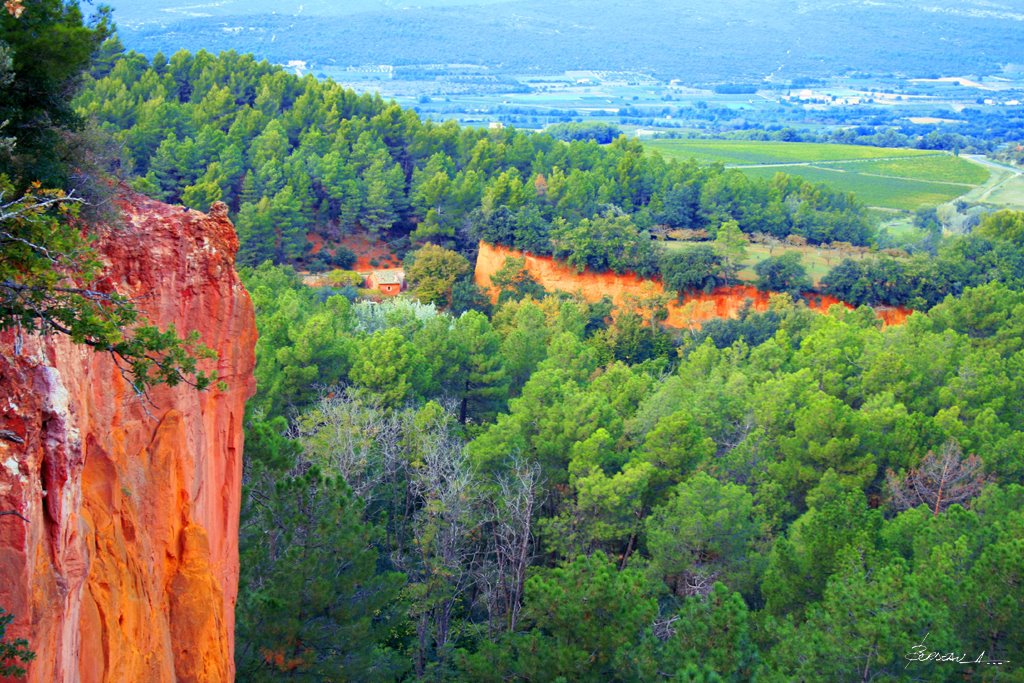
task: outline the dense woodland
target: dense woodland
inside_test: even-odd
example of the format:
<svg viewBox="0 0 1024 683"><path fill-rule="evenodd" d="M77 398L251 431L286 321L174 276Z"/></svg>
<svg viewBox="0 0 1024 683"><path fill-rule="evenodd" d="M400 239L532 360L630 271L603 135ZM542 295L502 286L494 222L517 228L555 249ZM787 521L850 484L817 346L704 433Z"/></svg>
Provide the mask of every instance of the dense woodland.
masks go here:
<svg viewBox="0 0 1024 683"><path fill-rule="evenodd" d="M507 130L478 131L420 121L412 112L308 78L298 79L245 56L178 53L169 60L110 55L77 103L120 143L120 164L138 188L201 208L223 198L236 213L243 240L240 262L258 311L257 393L248 416L238 641L238 671L247 681L298 678L481 680L730 680L956 679L961 671L936 662L907 662L915 646L1011 659L1024 645L1019 619L1024 521L1021 327L1024 323L1021 214L994 214L969 236L933 240L910 260L885 257L843 262L822 287L854 303L912 304L928 312L884 331L867 309L821 316L780 295L770 309L679 336L658 326L657 302L641 302L612 321L610 306L547 295L513 263L497 279L504 292L495 308L466 282L468 252L478 238L561 257L581 268L658 272L678 290L712 287L729 277L728 244L741 232L870 243L875 230L853 199L783 175L763 184L718 167L664 162L622 137L605 146ZM302 285L291 265L309 265L307 230L333 237L356 228L377 233L405 252L416 299L361 303L351 288L314 290ZM647 231L657 225L709 229L717 245L661 256ZM785 257L769 261L758 275L781 291L802 278Z"/></svg>
<svg viewBox="0 0 1024 683"><path fill-rule="evenodd" d="M247 413L236 652L239 680L693 681L1022 680L1024 577L1024 293L1019 289L1024 217L1006 212L985 219L974 234L935 245L909 262L935 264L914 276L950 287L902 324L883 329L869 308L814 313L788 295L774 297L771 309L674 335L660 328L656 302L639 302L612 319L610 306L547 293L513 264L497 279L503 294L494 306L464 284L468 262L455 251L480 236L559 255L583 267L641 269L654 252L645 230L656 221L712 229L726 248L686 260L728 269L728 242L740 230L804 234L817 230L871 229L851 200L785 177L760 185L721 168L668 164L621 137L607 147L506 131L482 132L420 122L408 111L310 79L298 80L246 57L179 54L156 63L106 50L78 103L119 143L121 172L156 196L200 206L227 199L245 236L239 262L258 316L257 389ZM353 290L305 287L291 263L306 263L305 230L359 227L399 240L427 243L408 262L415 298L360 302ZM843 266L829 287L873 286L865 301L899 281L888 260ZM932 652L962 654L968 662L1011 660L1002 666L933 661ZM790 282L785 261L761 276Z"/></svg>
<svg viewBox="0 0 1024 683"><path fill-rule="evenodd" d="M843 264L826 285L854 301L940 303L951 288L1002 280L949 300L900 328L882 330L867 310L822 317L779 297L772 311L714 324L682 339L658 328L656 311L638 307L610 323L608 307L551 296L512 268L498 309L457 287L469 264L440 246L415 251L409 275L424 302L353 302L354 291L309 290L288 265L263 264L243 272L259 315L258 388L249 417L238 650L239 671L249 679L301 676L366 678L640 680L953 677L933 661L907 670L905 656L922 638L937 651L960 649L1006 658L1019 647L1020 497L1020 350L1019 235L1008 229L1020 216L1002 213L969 236L938 244L907 262L865 260ZM245 264L267 259L305 264L305 231L368 229L400 244L429 241L464 249L479 237L565 258L581 268L653 271L659 255L644 228L655 225L749 231L810 232L852 218L870 240L870 225L850 199L783 177L759 185L720 168L666 163L621 138L607 147L509 131L476 131L427 123L391 105L308 79L302 81L241 57L179 56L153 70L137 55L122 59L79 100L84 112L104 101L107 125L124 145L123 165L160 197L201 202L223 197L238 213ZM728 267L710 246L701 256L660 259L681 290L710 284L686 278ZM184 134L140 136L145 120L117 130L119 100L129 118L146 101ZM195 125L213 97L224 103L219 125ZM130 91L152 82L157 98L132 100ZM964 595L1006 595L1006 599L967 604ZM918 290L895 291L909 270ZM197 140L224 142L215 158ZM341 117L316 112L328 100ZM961 255L968 246L993 262ZM256 99L238 102L231 87Z"/></svg>
<svg viewBox="0 0 1024 683"><path fill-rule="evenodd" d="M479 130L419 120L416 113L311 77L301 79L247 56L176 53L169 61L158 54L151 63L136 53L124 54L117 39L106 42L77 105L80 114L95 118L114 141L120 168L137 189L162 199L205 210L215 200L225 200L233 212L242 242L239 263L254 266L268 259L315 270L349 265L351 255L343 248L311 255L310 231L332 240L358 229L382 236L399 255L429 241L472 255L478 239L562 258L575 267L662 276L677 291L707 289L734 279L726 263L699 251L685 256L662 252L649 233L672 228L703 230L717 236L722 225L735 225L744 233L776 239L794 235L811 242L885 246L866 211L852 196L782 174L764 182L718 165L670 162L645 153L640 143L621 136L605 146L593 141L565 141L513 129ZM997 280L1016 287L1024 282L1024 259L1019 248L1001 249L997 238L1006 231L998 227L955 239L940 248L937 237L921 246L919 255L910 261L888 258L844 263L822 283L823 291L855 304L905 305L924 310L967 287Z"/></svg>
<svg viewBox="0 0 1024 683"><path fill-rule="evenodd" d="M417 302L353 303L341 295L323 299L300 282L290 267L267 264L242 273L258 308L258 394L250 406L242 538L243 580L239 606L238 665L245 680L274 680L285 675L383 680L410 676L442 680L959 680L964 669L907 660L914 645L1010 660L1024 645L1019 615L1024 537L1022 335L1024 294L993 283L883 331L867 309L823 316L778 297L771 311L713 325L677 350L633 316L609 328L605 310L567 298L509 297L489 318L475 310L455 316Z"/></svg>
<svg viewBox="0 0 1024 683"><path fill-rule="evenodd" d="M863 207L849 196L787 176L760 182L723 167L673 163L645 154L639 142L621 137L605 147L592 141L564 143L549 136L509 130L488 131L422 121L410 110L309 77L301 79L247 56L176 53L169 60L158 54L151 63L135 53L118 58L118 43L111 40L76 106L83 115L95 117L116 142L122 170L140 191L203 210L220 198L235 212L242 241L241 264L256 265L266 259L308 265L306 232L315 231L330 237L358 228L388 237L401 252L412 242L430 241L467 250L480 238L541 253L588 253L581 261L594 268L656 273L658 263L647 233L654 225L715 230L722 222L735 219L743 232L803 236L813 243L839 241L868 245L875 233ZM589 245L578 228L583 221L599 222L617 237Z"/></svg>

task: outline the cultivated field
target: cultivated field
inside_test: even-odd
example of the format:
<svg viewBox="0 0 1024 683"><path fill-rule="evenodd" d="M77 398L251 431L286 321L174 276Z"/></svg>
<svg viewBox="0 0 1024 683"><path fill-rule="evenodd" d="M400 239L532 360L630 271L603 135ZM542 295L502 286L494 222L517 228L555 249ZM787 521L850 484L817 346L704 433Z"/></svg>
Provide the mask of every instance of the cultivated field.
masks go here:
<svg viewBox="0 0 1024 683"><path fill-rule="evenodd" d="M985 184L989 180L990 170L978 164L946 153L921 150L810 143L698 140L656 140L644 144L670 158L681 159L694 158L702 162L720 162L743 171L753 177L769 178L779 171L854 193L866 206L892 210L910 211L951 201Z"/></svg>
<svg viewBox="0 0 1024 683"><path fill-rule="evenodd" d="M961 158L947 154L927 154L921 156L893 159L879 159L867 161L829 164L827 168L834 168L864 175L879 175L883 176L973 186L981 185L989 178L989 171L982 166Z"/></svg>
<svg viewBox="0 0 1024 683"><path fill-rule="evenodd" d="M647 148L658 151L667 158L686 160L693 158L701 162L719 162L733 166L744 166L764 164L778 164L904 157L934 156L935 152L902 148L883 148L863 146L816 143L728 140L681 140L659 139L643 142Z"/></svg>
<svg viewBox="0 0 1024 683"><path fill-rule="evenodd" d="M1020 175L1016 175L1008 178L986 195L985 200L989 203L993 204L997 206L1010 208L1018 210L1024 210L1024 176Z"/></svg>
<svg viewBox="0 0 1024 683"><path fill-rule="evenodd" d="M984 166L991 172L991 176L986 183L974 189L964 197L967 201L991 205L1002 208L1008 208L1016 210L1024 210L1024 170L977 156L971 158L977 163Z"/></svg>
<svg viewBox="0 0 1024 683"><path fill-rule="evenodd" d="M973 186L867 174L821 166L786 166L782 167L761 167L740 169L751 176L769 178L779 172L795 175L816 183L824 183L836 189L854 193L861 202L870 207L911 211L924 207L933 207L956 198L971 190Z"/></svg>

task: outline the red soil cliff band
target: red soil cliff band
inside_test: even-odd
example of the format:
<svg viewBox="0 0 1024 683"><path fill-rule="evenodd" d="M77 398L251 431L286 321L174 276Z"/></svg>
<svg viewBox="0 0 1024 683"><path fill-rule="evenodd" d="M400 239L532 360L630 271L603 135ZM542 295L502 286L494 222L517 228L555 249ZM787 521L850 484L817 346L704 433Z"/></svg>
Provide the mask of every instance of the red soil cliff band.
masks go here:
<svg viewBox="0 0 1024 683"><path fill-rule="evenodd" d="M504 265L505 259L525 257L525 269L546 289L581 294L586 301L595 302L608 295L616 306L621 306L631 297L642 299L664 294L665 290L660 280L641 278L632 274L598 273L587 271L580 273L566 264L546 256L537 256L502 246L492 245L481 241L474 276L475 283L496 298L490 277ZM747 284L718 288L709 294L699 293L686 295L682 303L674 298L668 306L668 318L663 322L667 326L676 328L699 327L700 322L715 318L736 317L749 299L754 310L763 311L768 309L770 295ZM878 308L876 313L886 325L901 324L912 311L900 308ZM824 312L832 305L851 306L833 297L811 294L807 300L810 308Z"/></svg>

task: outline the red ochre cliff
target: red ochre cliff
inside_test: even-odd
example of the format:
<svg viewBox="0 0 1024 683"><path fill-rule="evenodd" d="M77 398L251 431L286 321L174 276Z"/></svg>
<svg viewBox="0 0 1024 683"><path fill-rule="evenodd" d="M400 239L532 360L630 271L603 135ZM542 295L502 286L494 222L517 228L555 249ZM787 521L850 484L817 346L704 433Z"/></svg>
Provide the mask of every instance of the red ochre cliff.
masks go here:
<svg viewBox="0 0 1024 683"><path fill-rule="evenodd" d="M525 257L525 266L530 275L547 289L581 294L586 301L596 302L607 295L617 307L632 299L642 299L665 294L664 287L659 280L643 279L632 274L578 272L573 268L550 257L538 256L501 246L480 242L474 277L475 283L496 297L490 278L504 265L505 259ZM700 322L714 318L736 317L749 299L754 310L768 310L770 294L746 285L716 288L711 294L700 293L689 295L681 302L673 298L668 308L668 317L663 324L676 328L699 327ZM885 324L901 324L911 311L894 308L880 308L875 310ZM824 311L833 305L851 306L833 297L818 295L808 295L808 304L812 309Z"/></svg>
<svg viewBox="0 0 1024 683"><path fill-rule="evenodd" d="M226 387L199 392L187 386L153 388L148 402L136 397L109 357L59 337L27 339L18 355L10 331L0 337L0 510L19 513L0 517L0 605L17 617L7 636L27 638L38 658L29 666L28 680L38 683L73 681L98 682L227 681L233 679L234 610L238 576L238 529L244 404L253 391L255 327L251 301L232 268L238 240L221 203L207 215L134 196L123 199L124 226L102 229L98 246L109 263L108 280L120 293L141 297L139 306L161 329L172 322L180 333L195 329L218 356L216 368Z"/></svg>

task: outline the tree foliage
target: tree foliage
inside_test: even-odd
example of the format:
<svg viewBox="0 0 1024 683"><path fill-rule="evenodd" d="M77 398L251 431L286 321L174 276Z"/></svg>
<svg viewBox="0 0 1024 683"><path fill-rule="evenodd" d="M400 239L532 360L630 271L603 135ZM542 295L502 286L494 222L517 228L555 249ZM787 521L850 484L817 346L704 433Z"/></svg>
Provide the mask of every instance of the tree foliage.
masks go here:
<svg viewBox="0 0 1024 683"><path fill-rule="evenodd" d="M509 300L519 301L528 296L538 300L543 298L546 292L541 284L536 281L526 268L526 257L507 257L503 265L490 277L492 285L499 290L498 301L502 303Z"/></svg>
<svg viewBox="0 0 1024 683"><path fill-rule="evenodd" d="M605 146L584 138L563 144L550 136L514 130L487 131L421 120L412 112L369 95L359 95L332 82L294 76L245 55L178 52L159 64L106 45L103 66L94 70L77 102L79 112L95 117L123 149L122 167L129 170L134 185L163 199L203 208L216 197L227 203L241 230L241 262L254 267L266 259L307 267L317 259L307 251L307 230L332 238L357 228L394 240L434 244L471 254L478 238L539 254L560 253L579 267L653 274L658 267L648 232L656 224L716 231L722 223L746 234L801 235L815 243L839 240L865 245L874 236L865 211L848 196L793 178L752 181L738 171L671 162L647 154L640 143L618 135ZM606 126L570 126L569 137L606 135Z"/></svg>
<svg viewBox="0 0 1024 683"><path fill-rule="evenodd" d="M922 637L937 650L958 649L1010 660L1023 636L1016 624L1024 502L1019 486L1022 433L1018 366L1024 313L1018 292L994 283L885 329L868 310L816 314L786 296L774 299L769 313L747 315L741 326L645 357L622 353L604 306L551 296L501 302L490 320L476 311L456 317L419 302L392 300L379 304L317 299L288 269L268 264L248 273L260 327L260 393L289 389L289 399L261 403L291 417L251 420L247 448L270 461L284 461L293 447L320 472L356 492L330 530L317 531L354 558L376 552L375 573L359 579L394 587L369 623L350 613L361 634L329 649L372 667L373 675L478 680L649 680L665 674L687 680L811 679L820 668L836 680L868 675L941 679L945 671L904 657ZM273 575L283 594L317 595L318 575L299 570ZM928 491L926 505L884 505L887 487ZM243 557L262 558L260 523L244 527ZM977 459L954 458L942 469L938 455L953 439ZM295 373L311 365L332 383L317 392ZM307 493L272 499L278 530L291 502ZM320 315L335 328L311 326L308 341L292 333ZM264 626L241 627L239 633L254 639ZM245 519L261 508L247 498ZM292 650L281 662L298 662L301 652ZM850 653L822 664L827 652ZM241 605L257 594L243 587ZM339 583L339 594L363 593ZM333 528L360 533L332 537Z"/></svg>
<svg viewBox="0 0 1024 683"><path fill-rule="evenodd" d="M451 303L452 291L457 281L471 272L470 262L459 253L431 244L427 244L409 255L405 271L407 277L419 301L445 306Z"/></svg>
<svg viewBox="0 0 1024 683"><path fill-rule="evenodd" d="M250 481L247 494L255 503L243 529L243 599L237 607L240 649L237 659L240 673L248 680L279 680L283 678L395 679L402 670L402 663L384 648L389 620L384 614L392 609L404 577L395 572L377 573L377 552L374 546L375 528L361 521L357 502L344 482L326 477L317 466L299 460L289 470L273 472L274 478L263 475Z"/></svg>
<svg viewBox="0 0 1024 683"><path fill-rule="evenodd" d="M4 136L11 136L13 145L0 158L0 173L15 183L14 194L20 194L36 181L46 188L68 188L73 163L78 160L69 136L80 128L81 122L72 105L72 99L80 86L82 73L89 68L93 55L110 31L108 10L99 13L91 26L85 26L78 3L61 0L32 0L27 6L17 1L0 12L0 43L7 66L7 77L0 76L0 130Z"/></svg>
<svg viewBox="0 0 1024 683"><path fill-rule="evenodd" d="M676 291L681 298L687 292L699 291L710 292L716 287L727 282L727 278L722 258L712 247L705 245L698 245L682 250L665 252L661 257L660 268L665 287Z"/></svg>
<svg viewBox="0 0 1024 683"><path fill-rule="evenodd" d="M493 310L469 281L465 259L479 239L566 259L574 268L661 275L667 290L710 290L735 276L749 233L804 244L872 242L867 214L848 196L781 175L764 182L724 168L664 162L621 136L605 146L510 130L482 131L426 121L385 102L235 55L179 54L151 61L111 54L78 102L124 146L125 165L151 192L201 203L220 195L237 215L259 329L257 393L249 412L239 611L239 669L257 677L432 678L442 680L762 680L895 678L940 679L949 673L903 658L914 638L1009 659L1023 646L1019 622L1024 424L1020 405L1024 267L1010 215L994 218L975 234L934 243L935 254L843 261L822 284L825 290L853 303L884 303L932 310L884 330L868 310L813 313L789 297L774 297L770 310L674 336L661 327L662 299L623 307L546 295L512 259L492 283L504 293ZM335 237L360 227L408 250L407 272L421 300L358 301L305 287L287 263L308 266L307 230ZM758 273L765 288L797 294L809 284L796 258L770 258ZM661 253L650 236L660 225L716 232L717 244ZM884 505L887 485L893 494L922 490L926 505ZM953 442L977 459L934 457Z"/></svg>
<svg viewBox="0 0 1024 683"><path fill-rule="evenodd" d="M810 289L811 282L801 261L801 255L797 252L788 252L778 256L770 256L756 264L754 269L757 276L757 287L762 290L788 293L795 297Z"/></svg>
<svg viewBox="0 0 1024 683"><path fill-rule="evenodd" d="M21 638L8 640L5 636L7 628L14 619L14 615L8 613L0 607L0 676L22 677L27 673L22 665L29 663L35 659L35 654L29 647L28 641Z"/></svg>

